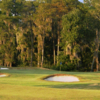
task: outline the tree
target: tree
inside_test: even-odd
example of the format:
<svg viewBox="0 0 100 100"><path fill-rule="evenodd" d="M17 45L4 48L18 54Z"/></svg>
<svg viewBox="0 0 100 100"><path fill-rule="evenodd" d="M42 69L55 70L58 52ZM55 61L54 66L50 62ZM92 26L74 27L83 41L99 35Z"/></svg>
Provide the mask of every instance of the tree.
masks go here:
<svg viewBox="0 0 100 100"><path fill-rule="evenodd" d="M38 68L41 64L41 67L43 67L44 57L44 47L46 34L48 34L48 32L50 29L50 25L51 21L49 17L50 13L48 13L49 11L49 7L50 5L46 3L45 4L41 3L38 8L37 11L37 15L36 22L35 22L37 27L37 31L38 30L36 34L37 34L38 38Z"/></svg>
<svg viewBox="0 0 100 100"><path fill-rule="evenodd" d="M0 5L2 14L3 18L2 16L2 22L1 31L2 29L0 36L1 34L1 53L3 53L3 65L7 66L8 68L8 66L12 67L12 65L15 61L14 56L15 58L16 49L15 44L16 46L15 41L15 34L14 33L15 31L12 24L12 20L13 18L11 13L11 9L8 9L8 7L9 5L6 4L8 3L9 4L11 2L10 0L8 1L3 1L0 3L1 7Z"/></svg>
<svg viewBox="0 0 100 100"><path fill-rule="evenodd" d="M94 20L91 15L85 7L81 5L80 7L79 5L79 8L74 10L68 14L64 16L63 15L63 19L62 26L63 24L62 37L62 41L63 45L66 45L63 48L65 52L66 55L70 55L70 59L72 60L72 63L75 58L77 61L77 65L75 65L79 68L85 67L83 66L85 65L86 67L85 63L87 62L89 63L89 67L91 62L88 60L89 61L84 60L86 59L86 55L84 54L91 52L92 45L91 45L94 39L95 34L94 33L94 27L92 25L94 24L90 21L93 19ZM82 8L81 7L81 6L85 8L84 9ZM91 56L91 53L88 55ZM87 58L90 59L90 58L91 57Z"/></svg>
<svg viewBox="0 0 100 100"><path fill-rule="evenodd" d="M94 40L95 45L93 57L93 60L91 66L91 72L93 69L94 62L96 62L96 69L98 72L99 66L99 60L98 56L99 52L98 54L99 50L99 43L100 31L99 33L100 27L99 25L100 21L99 23L100 19L100 1L98 0L84 0L86 5L89 7L89 11L91 14L95 19L94 25L95 29L95 35L96 33L95 42Z"/></svg>
<svg viewBox="0 0 100 100"><path fill-rule="evenodd" d="M72 10L72 9L78 5L78 1L76 0L71 1L63 0L52 0L53 9L55 9L55 15L54 15L56 19L55 18L55 23L58 23L56 24L57 26L55 28L57 27L56 31L57 29L57 64L58 66L59 58L60 44L60 36L61 38L60 34L61 36L62 24L61 26L62 20L62 16L66 14ZM55 57L53 58L55 59ZM55 60L54 61L55 64ZM66 5L67 5L67 6L66 7ZM54 49L54 51L55 51L55 50ZM55 54L55 53L54 52L54 54Z"/></svg>

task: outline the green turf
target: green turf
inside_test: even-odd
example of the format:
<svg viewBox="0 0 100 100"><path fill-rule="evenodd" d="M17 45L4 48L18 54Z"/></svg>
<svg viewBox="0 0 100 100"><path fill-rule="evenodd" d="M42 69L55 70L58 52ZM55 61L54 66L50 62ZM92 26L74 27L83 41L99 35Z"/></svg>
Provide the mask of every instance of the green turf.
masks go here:
<svg viewBox="0 0 100 100"><path fill-rule="evenodd" d="M18 69L14 68L16 69L4 70L0 70L1 73L6 73L10 75L8 77L4 77L0 78L0 100L100 100L100 73L98 72L65 72L50 70L44 69L32 68L28 69L26 68L24 69L20 68ZM80 81L81 82L51 82L43 80L41 79L47 76L52 74L68 74L73 75L79 77Z"/></svg>

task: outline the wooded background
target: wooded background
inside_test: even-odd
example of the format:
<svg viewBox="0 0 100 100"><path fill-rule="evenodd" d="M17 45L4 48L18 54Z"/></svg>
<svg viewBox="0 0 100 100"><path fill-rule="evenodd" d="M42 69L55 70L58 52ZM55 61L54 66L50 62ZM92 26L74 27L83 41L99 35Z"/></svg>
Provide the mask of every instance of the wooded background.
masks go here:
<svg viewBox="0 0 100 100"><path fill-rule="evenodd" d="M85 71L98 71L99 69L99 62L100 60L99 55L100 55L99 51L100 25L100 0L84 0L84 3L82 3L77 0L38 0L34 1L16 0L0 0L0 64L1 66L14 67L19 66L42 67L54 69L59 70L70 71L74 70Z"/></svg>

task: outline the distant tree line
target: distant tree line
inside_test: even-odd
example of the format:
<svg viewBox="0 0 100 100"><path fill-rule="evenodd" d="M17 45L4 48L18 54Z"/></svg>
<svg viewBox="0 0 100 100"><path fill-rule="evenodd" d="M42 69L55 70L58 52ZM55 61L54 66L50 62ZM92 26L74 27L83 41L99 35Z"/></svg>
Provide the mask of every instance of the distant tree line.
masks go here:
<svg viewBox="0 0 100 100"><path fill-rule="evenodd" d="M58 70L62 70L67 71L73 70L88 71L99 70L99 59L100 61L99 54L99 46L100 30L99 32L100 24L100 1L98 0L84 0L84 3L81 3L77 0L38 0L34 1L18 0L3 0L1 1L0 2L0 65L9 67L16 66L30 66L50 68Z"/></svg>

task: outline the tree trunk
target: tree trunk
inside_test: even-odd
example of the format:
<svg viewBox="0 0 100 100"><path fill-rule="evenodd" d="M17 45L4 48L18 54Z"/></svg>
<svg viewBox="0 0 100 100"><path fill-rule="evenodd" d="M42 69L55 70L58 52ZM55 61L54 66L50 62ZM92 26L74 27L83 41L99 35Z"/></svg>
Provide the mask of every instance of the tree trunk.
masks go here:
<svg viewBox="0 0 100 100"><path fill-rule="evenodd" d="M95 57L93 57L93 59L91 67L91 73L93 71L93 67L95 59Z"/></svg>
<svg viewBox="0 0 100 100"><path fill-rule="evenodd" d="M57 66L59 61L59 44L60 44L60 34L59 33L60 30L59 30L59 25L58 25L58 30L57 30L58 31L58 39L57 39ZM58 23L59 24L59 23Z"/></svg>
<svg viewBox="0 0 100 100"><path fill-rule="evenodd" d="M96 69L98 72L99 66L98 56L99 46L99 33L97 28L96 30Z"/></svg>
<svg viewBox="0 0 100 100"><path fill-rule="evenodd" d="M91 67L91 72L93 69L94 60L96 63L96 69L98 72L99 66L98 56L99 46L99 33L97 28L96 31L96 39L95 43L96 49L94 53L94 55Z"/></svg>
<svg viewBox="0 0 100 100"><path fill-rule="evenodd" d="M43 33L42 42L42 56L41 67L43 67L44 57L44 35Z"/></svg>
<svg viewBox="0 0 100 100"><path fill-rule="evenodd" d="M59 58L59 48L60 40L58 35L58 39L57 43L58 41L57 46L57 64L58 66Z"/></svg>
<svg viewBox="0 0 100 100"><path fill-rule="evenodd" d="M32 26L32 22L30 21L31 34L31 62L30 67L34 66L33 65L32 63L33 61L33 33Z"/></svg>
<svg viewBox="0 0 100 100"><path fill-rule="evenodd" d="M37 67L40 67L42 63L42 37L39 33L38 38L38 63Z"/></svg>
<svg viewBox="0 0 100 100"><path fill-rule="evenodd" d="M53 37L53 54L54 66L55 64L55 44L54 33L52 33Z"/></svg>
<svg viewBox="0 0 100 100"><path fill-rule="evenodd" d="M10 63L10 67L12 67L12 63Z"/></svg>
<svg viewBox="0 0 100 100"><path fill-rule="evenodd" d="M54 66L56 64L55 55L55 39L54 34L56 33L55 30L56 29L55 26L54 20L52 18L52 32L53 44L53 60Z"/></svg>
<svg viewBox="0 0 100 100"><path fill-rule="evenodd" d="M38 37L38 63L37 67L40 67L40 46L39 43L40 45L39 40L39 34Z"/></svg>

